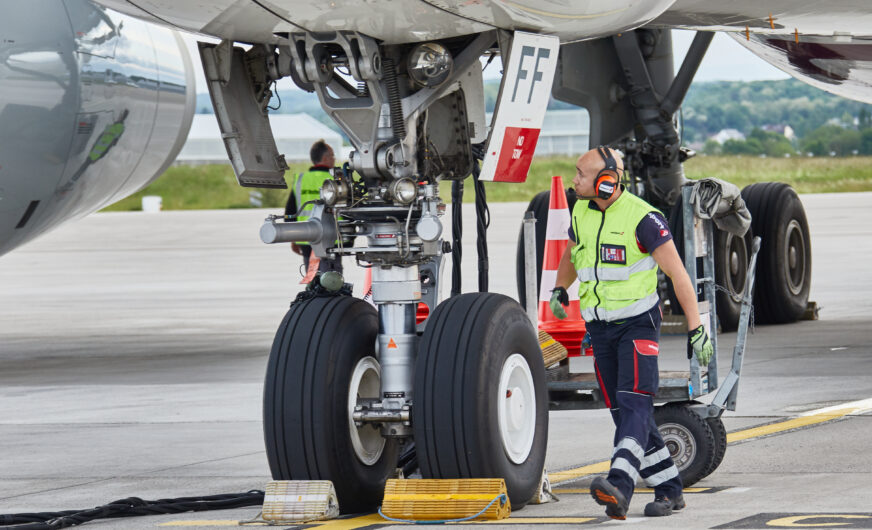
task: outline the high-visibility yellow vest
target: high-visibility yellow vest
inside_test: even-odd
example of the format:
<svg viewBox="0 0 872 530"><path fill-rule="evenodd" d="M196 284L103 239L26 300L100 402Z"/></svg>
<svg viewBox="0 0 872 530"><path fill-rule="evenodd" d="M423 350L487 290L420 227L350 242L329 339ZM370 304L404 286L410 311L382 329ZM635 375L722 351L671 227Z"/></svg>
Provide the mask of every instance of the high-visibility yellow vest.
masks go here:
<svg viewBox="0 0 872 530"><path fill-rule="evenodd" d="M578 200L573 210L572 223L578 242L571 250L571 258L580 283L579 294L581 314L584 320L616 321L635 316L651 309L659 300L657 293L657 264L651 256L639 248L635 233L637 225L650 212L659 212L645 201L628 192L624 192L604 212L589 207L589 200Z"/></svg>
<svg viewBox="0 0 872 530"><path fill-rule="evenodd" d="M321 169L312 169L299 175L296 182L294 190L298 211L300 212L297 216L296 221L306 221L310 217L313 205L310 204L299 210L302 205L307 202L320 199L320 189L324 181L331 178L328 171Z"/></svg>

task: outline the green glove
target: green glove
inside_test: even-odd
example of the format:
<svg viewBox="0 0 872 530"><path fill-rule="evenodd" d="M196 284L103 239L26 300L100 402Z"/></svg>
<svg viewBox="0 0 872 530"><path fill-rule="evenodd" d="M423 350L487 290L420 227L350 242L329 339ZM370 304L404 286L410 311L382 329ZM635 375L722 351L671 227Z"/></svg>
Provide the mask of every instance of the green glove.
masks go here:
<svg viewBox="0 0 872 530"><path fill-rule="evenodd" d="M713 347L708 335L702 324L688 333L688 357L690 359L691 351L695 354L700 366L704 367L708 366L713 354Z"/></svg>
<svg viewBox="0 0 872 530"><path fill-rule="evenodd" d="M567 318L567 314L563 307L569 305L569 298L566 289L562 287L558 287L552 290L552 295L550 301L550 307L554 315L559 319L563 319Z"/></svg>

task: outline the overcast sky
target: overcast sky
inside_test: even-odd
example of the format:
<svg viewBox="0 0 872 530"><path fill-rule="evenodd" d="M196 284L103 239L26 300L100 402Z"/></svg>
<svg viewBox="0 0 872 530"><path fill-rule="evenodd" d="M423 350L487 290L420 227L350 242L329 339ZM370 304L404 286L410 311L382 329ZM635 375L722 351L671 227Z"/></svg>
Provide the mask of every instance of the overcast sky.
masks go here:
<svg viewBox="0 0 872 530"><path fill-rule="evenodd" d="M776 79L787 79L788 75L759 58L724 34L717 34L709 48L705 58L696 75L695 81L729 80L746 81ZM207 93L206 84L196 46L197 37L185 34L185 39L191 54L197 77L197 93ZM674 31L674 49L676 60L676 71L695 33L687 31ZM297 89L289 79L284 79L279 82L279 88L283 90ZM492 65L485 72L485 78L497 77L499 69Z"/></svg>

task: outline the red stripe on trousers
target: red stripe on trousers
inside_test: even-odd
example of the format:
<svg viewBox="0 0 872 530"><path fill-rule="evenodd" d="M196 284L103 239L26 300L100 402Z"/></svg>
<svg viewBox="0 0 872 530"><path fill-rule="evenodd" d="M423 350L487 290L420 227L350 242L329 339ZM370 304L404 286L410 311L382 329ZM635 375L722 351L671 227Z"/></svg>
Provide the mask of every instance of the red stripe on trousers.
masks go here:
<svg viewBox="0 0 872 530"><path fill-rule="evenodd" d="M604 384L599 371L596 361L594 361L594 366L597 379L605 401L607 407L610 409L612 408L610 400Z"/></svg>

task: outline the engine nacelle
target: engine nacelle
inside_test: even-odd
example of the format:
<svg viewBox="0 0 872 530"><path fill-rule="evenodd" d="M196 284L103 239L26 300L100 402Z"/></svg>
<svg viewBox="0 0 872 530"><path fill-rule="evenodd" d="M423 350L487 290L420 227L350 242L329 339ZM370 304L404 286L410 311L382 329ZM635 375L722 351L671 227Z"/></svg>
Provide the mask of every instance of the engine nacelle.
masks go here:
<svg viewBox="0 0 872 530"><path fill-rule="evenodd" d="M187 49L178 33L111 10L84 0L11 0L5 4L0 25L0 227L0 255L71 219L82 217L131 194L149 184L171 164L186 140L195 108L195 92L193 71Z"/></svg>

